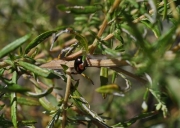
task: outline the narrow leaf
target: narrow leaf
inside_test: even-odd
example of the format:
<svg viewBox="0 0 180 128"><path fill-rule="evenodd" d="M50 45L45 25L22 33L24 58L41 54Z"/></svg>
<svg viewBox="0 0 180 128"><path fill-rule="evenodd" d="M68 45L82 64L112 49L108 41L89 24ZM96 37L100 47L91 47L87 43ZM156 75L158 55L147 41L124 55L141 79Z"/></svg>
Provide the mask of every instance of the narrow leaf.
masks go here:
<svg viewBox="0 0 180 128"><path fill-rule="evenodd" d="M164 4L163 15L163 19L164 21L167 16L167 0L163 0L164 2L163 6Z"/></svg>
<svg viewBox="0 0 180 128"><path fill-rule="evenodd" d="M107 85L104 85L96 89L96 91L100 93L104 93L111 94L115 92L120 92L121 91L120 87L116 84L111 84Z"/></svg>
<svg viewBox="0 0 180 128"><path fill-rule="evenodd" d="M57 107L55 106L50 102L45 98L47 97L41 97L43 98L39 98L39 101L42 106L47 110L50 111L57 110ZM41 89L35 88L35 89L36 93L40 93L39 94L43 92L40 90Z"/></svg>
<svg viewBox="0 0 180 128"><path fill-rule="evenodd" d="M160 55L166 51L166 49L170 48L172 44L173 38L176 28L176 26L173 26L169 29L171 30L169 30L157 40L158 41L154 43L153 47L157 49L158 53L155 53Z"/></svg>
<svg viewBox="0 0 180 128"><path fill-rule="evenodd" d="M4 57L5 56L15 50L28 40L30 38L31 34L28 34L20 38L9 44L2 49L0 51L0 58Z"/></svg>
<svg viewBox="0 0 180 128"><path fill-rule="evenodd" d="M17 100L16 93L12 92L14 93L11 93L11 115L12 121L14 128L17 128ZM12 81L15 83L17 82L17 73L15 70L13 73Z"/></svg>
<svg viewBox="0 0 180 128"><path fill-rule="evenodd" d="M101 67L100 74L100 79L101 85L107 85L108 83L108 69L104 67Z"/></svg>
<svg viewBox="0 0 180 128"><path fill-rule="evenodd" d="M88 103L81 95L77 90L74 90L73 95L72 97L75 103L79 110L80 110L84 113L90 115L95 119L101 122L104 122L102 118L98 115L96 114L98 113L96 113L90 109L90 105Z"/></svg>
<svg viewBox="0 0 180 128"><path fill-rule="evenodd" d="M26 62L20 61L17 63L24 68L39 76L41 76L47 78L58 78L59 77L57 73L50 69L41 68L37 66Z"/></svg>
<svg viewBox="0 0 180 128"><path fill-rule="evenodd" d="M39 93L36 93L28 92L27 95L32 97L39 98L43 97L49 94L53 91L53 87L51 87L49 88L43 92Z"/></svg>
<svg viewBox="0 0 180 128"><path fill-rule="evenodd" d="M88 51L88 43L87 39L76 31L75 31L71 28L67 28L67 31L71 34L75 36L75 37L78 41L80 48L82 48L86 54Z"/></svg>
<svg viewBox="0 0 180 128"><path fill-rule="evenodd" d="M24 97L20 96L22 97L17 97L17 103L24 105L32 106L36 106L40 105L39 101L36 99L31 98L27 97Z"/></svg>
<svg viewBox="0 0 180 128"><path fill-rule="evenodd" d="M161 34L160 30L157 25L152 25L149 21L141 20L141 24L142 23L149 29L151 29L155 36L157 38L161 36Z"/></svg>
<svg viewBox="0 0 180 128"><path fill-rule="evenodd" d="M51 30L53 31L48 31L43 33L38 36L27 45L25 49L25 53L28 53L31 49L35 47L49 37L53 35L52 34L56 32L56 30Z"/></svg>
<svg viewBox="0 0 180 128"><path fill-rule="evenodd" d="M29 89L21 86L17 84L13 84L9 86L8 86L4 88L5 87L0 86L0 90L6 92L16 92L17 94L17 92L21 93L25 93L25 92L29 91Z"/></svg>

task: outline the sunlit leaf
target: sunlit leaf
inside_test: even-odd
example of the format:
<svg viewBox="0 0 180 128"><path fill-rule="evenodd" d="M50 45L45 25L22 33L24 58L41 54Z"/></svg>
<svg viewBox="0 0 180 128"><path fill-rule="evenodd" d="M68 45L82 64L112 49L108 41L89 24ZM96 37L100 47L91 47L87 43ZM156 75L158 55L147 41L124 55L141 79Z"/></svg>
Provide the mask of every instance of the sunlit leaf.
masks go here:
<svg viewBox="0 0 180 128"><path fill-rule="evenodd" d="M111 94L115 92L120 92L121 91L120 87L116 84L111 84L107 85L104 85L96 89L96 91L100 93L104 93Z"/></svg>

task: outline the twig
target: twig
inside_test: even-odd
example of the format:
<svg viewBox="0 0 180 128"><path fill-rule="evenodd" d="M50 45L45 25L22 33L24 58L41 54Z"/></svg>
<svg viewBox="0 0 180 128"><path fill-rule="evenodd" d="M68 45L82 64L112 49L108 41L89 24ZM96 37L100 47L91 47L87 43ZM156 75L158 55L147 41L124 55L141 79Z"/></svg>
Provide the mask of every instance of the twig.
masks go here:
<svg viewBox="0 0 180 128"><path fill-rule="evenodd" d="M87 60L88 66L89 67L117 67L129 65L125 60L119 59L89 59ZM62 66L60 65L65 65L69 67L70 68L74 68L74 61L70 61L58 60L53 60L49 62L40 66L40 67L52 69L62 69Z"/></svg>
<svg viewBox="0 0 180 128"><path fill-rule="evenodd" d="M62 123L62 128L65 128L67 115L66 113L67 103L69 98L71 85L71 75L70 77L71 69L69 68L66 70L67 78L66 90L64 99L63 108Z"/></svg>

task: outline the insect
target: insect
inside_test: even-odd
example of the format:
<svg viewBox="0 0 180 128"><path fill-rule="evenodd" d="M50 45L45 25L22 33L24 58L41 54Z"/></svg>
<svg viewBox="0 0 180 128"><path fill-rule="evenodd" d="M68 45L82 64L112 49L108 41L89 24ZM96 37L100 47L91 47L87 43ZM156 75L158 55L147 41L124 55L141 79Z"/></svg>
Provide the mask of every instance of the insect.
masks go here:
<svg viewBox="0 0 180 128"><path fill-rule="evenodd" d="M84 71L86 66L88 65L86 59L83 63L83 58L84 57L80 56L76 58L74 62L74 67L78 74L79 72L79 74L82 73Z"/></svg>

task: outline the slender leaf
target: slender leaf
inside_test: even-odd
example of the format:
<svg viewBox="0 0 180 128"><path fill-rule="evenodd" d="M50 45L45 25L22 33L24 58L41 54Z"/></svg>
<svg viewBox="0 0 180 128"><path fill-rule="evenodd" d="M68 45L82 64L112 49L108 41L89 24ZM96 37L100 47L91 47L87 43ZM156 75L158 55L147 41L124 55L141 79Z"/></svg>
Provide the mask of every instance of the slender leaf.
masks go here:
<svg viewBox="0 0 180 128"><path fill-rule="evenodd" d="M13 92L11 94L11 116L13 124L14 127L17 128L17 99L16 94L17 93ZM17 73L15 70L13 73L12 81L15 83L17 83Z"/></svg>
<svg viewBox="0 0 180 128"><path fill-rule="evenodd" d="M161 33L158 27L158 23L157 25L154 25L150 24L150 22L143 20L141 20L141 24L142 23L148 28L152 30L156 38L160 37Z"/></svg>
<svg viewBox="0 0 180 128"><path fill-rule="evenodd" d="M88 42L86 38L80 34L74 31L72 34L74 34L76 39L79 41L79 45L82 49L83 47L83 49L85 52L86 54L88 51Z"/></svg>
<svg viewBox="0 0 180 128"><path fill-rule="evenodd" d="M163 113L164 118L166 118L168 110L167 107L161 97L160 94L152 89L149 89L149 90L151 93L156 99L159 103L156 105L156 109L159 110L161 109Z"/></svg>
<svg viewBox="0 0 180 128"><path fill-rule="evenodd" d="M43 33L38 36L27 45L25 49L25 53L27 53L33 48L37 46L37 45L41 43L46 39L51 36L53 36L51 35L57 31L55 30L51 30L53 31L48 31Z"/></svg>
<svg viewBox="0 0 180 128"><path fill-rule="evenodd" d="M6 92L15 92L18 93L16 92L22 93L26 93L24 92L30 91L30 89L23 87L17 84L13 84L11 85L10 85L4 88L5 87L0 86L0 90Z"/></svg>
<svg viewBox="0 0 180 128"><path fill-rule="evenodd" d="M43 98L39 98L39 101L40 103L46 110L51 111L57 110L57 106L55 106L50 102L48 101L46 97L41 97ZM42 94L42 91L36 87L35 88L35 92L40 94L41 92Z"/></svg>
<svg viewBox="0 0 180 128"><path fill-rule="evenodd" d="M164 2L163 17L162 19L163 19L164 21L167 16L167 0L163 0Z"/></svg>
<svg viewBox="0 0 180 128"><path fill-rule="evenodd" d="M47 78L58 78L59 77L57 73L55 72L54 71L54 70L47 69L38 67L38 66L25 62L21 61L19 61L18 64L24 68L39 76L41 76Z"/></svg>
<svg viewBox="0 0 180 128"><path fill-rule="evenodd" d="M111 94L117 92L121 92L122 91L118 85L116 84L110 84L108 85L104 85L96 89L96 91L100 93Z"/></svg>
<svg viewBox="0 0 180 128"><path fill-rule="evenodd" d="M101 85L107 85L108 83L108 69L104 67L101 67L100 74L100 79Z"/></svg>
<svg viewBox="0 0 180 128"><path fill-rule="evenodd" d="M45 90L45 91L40 93L36 93L28 92L27 95L32 97L39 98L43 97L49 94L53 91L53 87L51 87Z"/></svg>
<svg viewBox="0 0 180 128"><path fill-rule="evenodd" d="M39 106L40 104L38 100L36 99L31 98L27 97L18 96L17 99L17 103L24 105L33 106Z"/></svg>
<svg viewBox="0 0 180 128"><path fill-rule="evenodd" d="M90 115L95 119L101 122L105 122L104 121L98 114L97 116L97 113L91 110L89 104L88 103L81 95L77 90L74 90L73 92L73 96L72 97L76 105L79 109L80 110L84 113Z"/></svg>
<svg viewBox="0 0 180 128"><path fill-rule="evenodd" d="M31 34L28 34L14 41L6 46L2 49L0 51L0 58L4 57L5 56L15 50L19 47L23 45L21 44L23 44L30 38Z"/></svg>

